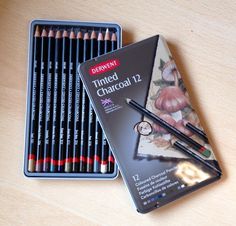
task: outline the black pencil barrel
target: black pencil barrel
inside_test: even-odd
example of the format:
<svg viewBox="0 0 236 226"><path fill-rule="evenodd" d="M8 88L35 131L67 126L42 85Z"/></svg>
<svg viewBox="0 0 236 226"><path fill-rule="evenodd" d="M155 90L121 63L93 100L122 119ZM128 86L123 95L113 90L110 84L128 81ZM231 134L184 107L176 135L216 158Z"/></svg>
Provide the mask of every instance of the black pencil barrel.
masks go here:
<svg viewBox="0 0 236 226"><path fill-rule="evenodd" d="M80 150L80 166L79 171L82 172L86 172L86 168L87 152L88 131L88 126L87 128L88 123L89 107L89 99L84 86L82 86L82 105L81 124L81 131ZM87 31L84 36L84 61L90 59L90 40L88 36L88 35Z"/></svg>
<svg viewBox="0 0 236 226"><path fill-rule="evenodd" d="M103 132L98 119L96 116L95 133L95 140L94 155L94 159L93 172L98 173L100 172L101 154L103 144L102 141L102 136Z"/></svg>
<svg viewBox="0 0 236 226"><path fill-rule="evenodd" d="M108 157L109 146L107 142L107 140L104 133L102 134L103 136L103 143L101 153L101 167L100 169L101 173L107 173Z"/></svg>
<svg viewBox="0 0 236 226"><path fill-rule="evenodd" d="M196 127L192 124L188 122L185 126L191 131L202 139L206 142L209 143L208 139L204 131L203 131Z"/></svg>
<svg viewBox="0 0 236 226"><path fill-rule="evenodd" d="M107 164L108 165L109 146L105 135L103 132L103 145L101 157L101 173L107 173L108 168ZM105 33L104 44L104 53L107 53L111 51L111 46L110 33L108 28Z"/></svg>
<svg viewBox="0 0 236 226"><path fill-rule="evenodd" d="M110 33L108 29L107 29L105 33L104 44L104 53L107 53L111 51L111 44Z"/></svg>
<svg viewBox="0 0 236 226"><path fill-rule="evenodd" d="M48 56L47 71L46 100L46 104L45 125L45 133L44 144L43 171L45 172L49 172L50 168L51 156L50 158L51 144L52 128L51 123L52 125L52 96L53 98L52 91L53 84L54 66L54 53L55 43L54 32L50 29L48 40Z"/></svg>
<svg viewBox="0 0 236 226"><path fill-rule="evenodd" d="M62 41L61 34L60 30L58 30L55 39L55 46L54 67L54 72L53 93L53 103L52 130L52 138L51 157L50 172L57 172L58 162L59 142L60 122L59 123L60 117L60 99L61 79L61 74L62 48Z"/></svg>
<svg viewBox="0 0 236 226"><path fill-rule="evenodd" d="M34 41L33 48L33 62L32 71L33 79L32 77L31 98L31 103L30 124L30 140L28 158L28 171L30 172L34 172L35 170L35 164L37 148L37 141L38 121L38 111L39 91L40 71L41 44L41 40L39 30L37 26L35 33L33 43Z"/></svg>
<svg viewBox="0 0 236 226"><path fill-rule="evenodd" d="M111 149L109 146L108 155L108 173L113 173L114 171L114 157ZM117 49L117 43L116 34L114 33L112 34L111 43L111 51L113 51Z"/></svg>
<svg viewBox="0 0 236 226"><path fill-rule="evenodd" d="M72 172L79 172L80 152L80 139L81 123L80 119L81 103L81 92L82 82L79 75L78 70L78 68L79 64L83 62L83 47L84 43L83 42L82 33L79 31L77 35L76 44L76 69L75 92L75 100L74 127L74 132L73 151L72 168Z"/></svg>
<svg viewBox="0 0 236 226"><path fill-rule="evenodd" d="M36 166L35 171L38 172L42 172L43 168L43 158L44 138L44 130L45 122L44 124L45 116L45 105L46 97L45 93L46 85L47 62L48 39L46 30L44 29L43 29L41 37L41 55L40 76L40 81L39 102L38 123L38 128L37 147Z"/></svg>
<svg viewBox="0 0 236 226"><path fill-rule="evenodd" d="M74 100L75 80L75 66L76 66L75 62L76 52L75 54L76 46L76 41L74 31L71 31L69 41L69 77L67 89L68 90L67 101L67 139L66 146L65 167L65 172L69 172L68 173L72 171L72 154L73 142L74 122Z"/></svg>
<svg viewBox="0 0 236 226"><path fill-rule="evenodd" d="M115 31L112 35L111 46L111 50L113 51L117 49L117 42L116 35Z"/></svg>
<svg viewBox="0 0 236 226"><path fill-rule="evenodd" d="M108 171L107 169L108 173L113 173L114 169L114 156L113 156L111 148L109 146L108 155L108 167L107 165Z"/></svg>
<svg viewBox="0 0 236 226"><path fill-rule="evenodd" d="M89 111L88 130L88 136L87 161L87 172L93 172L94 157L95 141L95 132L96 116L91 103L89 103ZM91 59L97 56L97 42L96 35L95 31L92 31L91 37L91 41L90 56Z"/></svg>
<svg viewBox="0 0 236 226"><path fill-rule="evenodd" d="M66 129L67 111L67 107L66 109L67 103L67 85L68 81L69 65L69 41L67 31L63 31L62 46L62 65L61 92L60 113L60 133L59 144L58 165L58 172L62 172L64 171L65 159L66 139Z"/></svg>
<svg viewBox="0 0 236 226"><path fill-rule="evenodd" d="M94 158L94 162L93 171L96 173L101 172L101 155L103 143L103 132L101 126L97 117L96 116L95 122L96 120L95 127L95 141ZM101 32L100 31L98 35L97 50L98 48L97 55L99 56L103 54L104 54L104 43L103 36Z"/></svg>

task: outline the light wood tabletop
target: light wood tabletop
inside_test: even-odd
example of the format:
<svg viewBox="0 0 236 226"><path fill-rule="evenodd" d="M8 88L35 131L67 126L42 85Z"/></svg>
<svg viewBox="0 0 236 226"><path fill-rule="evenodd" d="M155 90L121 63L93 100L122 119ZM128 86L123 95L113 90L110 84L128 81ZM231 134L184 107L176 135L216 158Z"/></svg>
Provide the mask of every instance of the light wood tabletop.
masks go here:
<svg viewBox="0 0 236 226"><path fill-rule="evenodd" d="M236 225L236 129L236 5L235 1L210 0L206 1L125 1L121 0L105 1L55 1L51 0L39 1L14 1L0 0L0 7L0 146L0 226L36 226L57 225L98 226L189 225ZM23 174L24 134L26 103L28 32L30 21L36 18L110 22L118 22L123 28L123 44L133 43L158 33L163 35L167 40L175 60L184 79L195 107L201 118L215 149L215 153L222 167L224 176L221 180L182 198L160 209L144 215L137 213L132 203L121 177L113 181L43 180L27 179Z"/></svg>

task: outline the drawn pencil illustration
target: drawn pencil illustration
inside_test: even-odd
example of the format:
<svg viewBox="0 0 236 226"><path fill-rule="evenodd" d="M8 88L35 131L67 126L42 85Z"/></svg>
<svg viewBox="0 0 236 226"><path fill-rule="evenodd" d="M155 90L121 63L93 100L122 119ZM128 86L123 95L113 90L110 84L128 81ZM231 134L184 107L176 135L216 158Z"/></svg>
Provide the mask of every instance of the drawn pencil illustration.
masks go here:
<svg viewBox="0 0 236 226"><path fill-rule="evenodd" d="M171 55L164 40L160 39L158 44L157 51L150 83L150 87L146 103L146 108L177 129L200 144L211 150L206 135L204 139L196 133L196 130L202 131L203 135L205 134L195 111L190 102L188 93L186 89L181 76ZM177 140L176 137L171 134L159 125L152 122L147 118L145 116L143 120L149 122L152 127L152 132L150 135L146 136L140 133L140 137L137 156L142 157L156 158L160 157L173 158L188 158L173 147L173 143ZM210 159L214 158L212 155ZM192 130L195 129L195 132Z"/></svg>

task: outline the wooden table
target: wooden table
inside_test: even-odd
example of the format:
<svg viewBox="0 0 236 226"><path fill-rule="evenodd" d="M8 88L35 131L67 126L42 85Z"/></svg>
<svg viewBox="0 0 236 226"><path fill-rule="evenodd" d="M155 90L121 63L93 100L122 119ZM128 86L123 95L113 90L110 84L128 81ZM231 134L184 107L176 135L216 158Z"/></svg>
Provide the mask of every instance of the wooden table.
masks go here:
<svg viewBox="0 0 236 226"><path fill-rule="evenodd" d="M75 225L84 226L105 225L109 226L178 225L236 225L236 169L236 57L236 1L177 1L114 1L35 1L13 1L1 0L0 7L0 128L0 226ZM165 207L145 215L138 214L132 206L129 196L121 177L114 181L90 181L34 180L25 178L23 174L24 130L27 72L28 29L30 20L36 18L63 19L95 21L114 21L120 23L123 28L123 44L131 43L161 32L165 36L179 68L186 82L195 106L203 121L215 148L215 152L224 171L223 179Z"/></svg>

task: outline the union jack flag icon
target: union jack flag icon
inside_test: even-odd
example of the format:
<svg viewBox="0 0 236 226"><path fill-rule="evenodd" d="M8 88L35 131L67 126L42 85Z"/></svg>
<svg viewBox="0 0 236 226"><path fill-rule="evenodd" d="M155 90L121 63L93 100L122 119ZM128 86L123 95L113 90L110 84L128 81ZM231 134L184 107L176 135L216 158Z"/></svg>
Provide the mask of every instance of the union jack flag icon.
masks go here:
<svg viewBox="0 0 236 226"><path fill-rule="evenodd" d="M111 98L107 98L105 99L101 99L101 104L102 102L103 107L108 106L114 103L112 102Z"/></svg>

